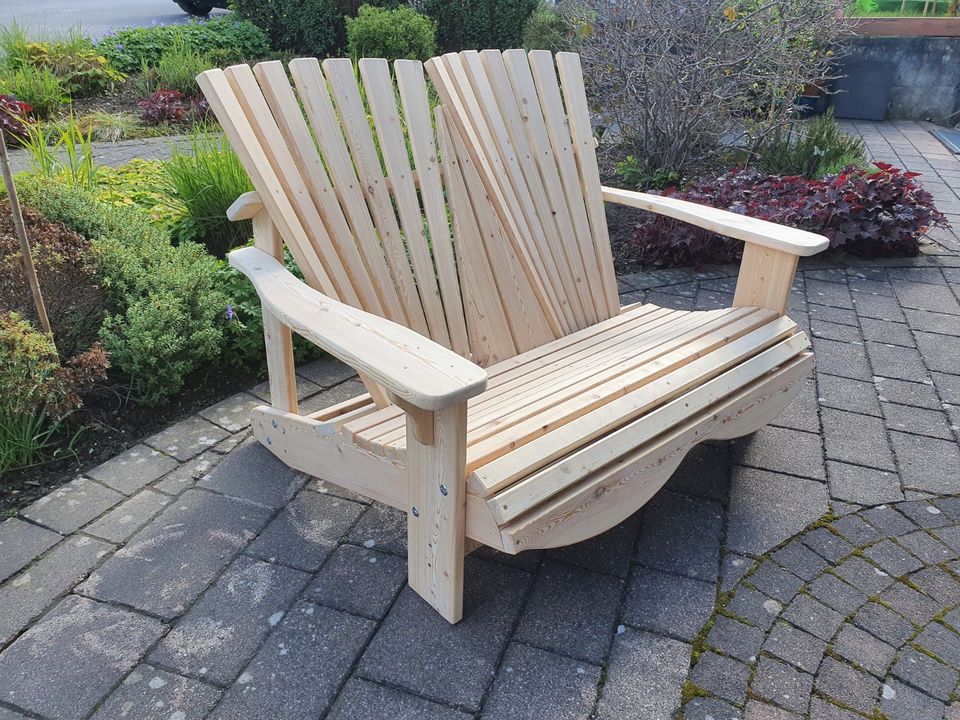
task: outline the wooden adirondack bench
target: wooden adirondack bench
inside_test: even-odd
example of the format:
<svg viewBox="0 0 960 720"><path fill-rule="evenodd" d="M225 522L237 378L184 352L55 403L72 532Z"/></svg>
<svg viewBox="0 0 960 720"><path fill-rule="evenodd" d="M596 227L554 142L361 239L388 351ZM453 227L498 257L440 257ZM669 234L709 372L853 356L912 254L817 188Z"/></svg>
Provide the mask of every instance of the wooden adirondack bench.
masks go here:
<svg viewBox="0 0 960 720"><path fill-rule="evenodd" d="M432 109L422 63L407 61L359 60L359 81L350 59L296 59L289 64L293 87L279 61L204 72L197 80L256 187L233 204L231 219L253 218L254 246L231 252L229 262L252 280L262 301L272 404L253 410L254 435L286 464L407 512L409 584L451 623L461 619L464 554L481 543L508 553L577 543L616 525L649 500L696 442L749 434L777 416L813 366L807 338L784 314L798 257L825 249L824 237L686 202L601 186L578 55L515 51L448 54L425 63L441 104ZM681 312L648 304L620 308L604 211L604 201L655 211L746 242L732 308ZM304 336L358 371L369 393L314 414L298 414L290 332ZM282 265L282 245L288 247L307 281L302 283Z"/></svg>

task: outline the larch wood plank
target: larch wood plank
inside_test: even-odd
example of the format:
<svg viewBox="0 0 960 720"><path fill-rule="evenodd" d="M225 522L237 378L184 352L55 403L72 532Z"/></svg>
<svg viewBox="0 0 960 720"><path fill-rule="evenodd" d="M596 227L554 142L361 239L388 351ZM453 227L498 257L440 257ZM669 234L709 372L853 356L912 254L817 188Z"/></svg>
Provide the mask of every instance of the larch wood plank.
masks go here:
<svg viewBox="0 0 960 720"><path fill-rule="evenodd" d="M798 262L798 255L776 250L749 242L744 248L733 304L738 307L747 305L767 307L782 315L786 312L792 287L792 283Z"/></svg>

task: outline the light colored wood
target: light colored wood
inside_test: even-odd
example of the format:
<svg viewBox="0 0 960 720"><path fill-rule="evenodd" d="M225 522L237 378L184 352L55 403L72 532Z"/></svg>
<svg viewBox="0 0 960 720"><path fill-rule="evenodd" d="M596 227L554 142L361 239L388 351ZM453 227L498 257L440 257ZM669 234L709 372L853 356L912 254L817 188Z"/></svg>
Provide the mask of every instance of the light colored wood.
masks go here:
<svg viewBox="0 0 960 720"><path fill-rule="evenodd" d="M226 211L227 218L231 221L239 221L251 219L263 209L263 203L260 198L259 193L255 191L250 191L239 196Z"/></svg>
<svg viewBox="0 0 960 720"><path fill-rule="evenodd" d="M810 256L825 250L829 245L829 239L824 236L727 211L673 198L608 187L602 187L602 196L605 201L645 210L677 219L720 234L780 251L801 256Z"/></svg>
<svg viewBox="0 0 960 720"><path fill-rule="evenodd" d="M406 420L406 432L412 432L418 444L425 446L434 445L434 424L435 420L434 413L417 407L396 396L391 396L392 401L405 412Z"/></svg>
<svg viewBox="0 0 960 720"><path fill-rule="evenodd" d="M254 285L264 307L273 313L287 326L358 370L365 373L397 396L422 409L435 410L459 403L481 392L486 387L486 374L483 369L410 329L328 298L301 282L274 258L255 248L243 248L229 253L230 264L246 275Z"/></svg>
<svg viewBox="0 0 960 720"><path fill-rule="evenodd" d="M749 306L770 308L781 315L785 313L788 306L792 283L798 262L798 255L751 243L747 243L744 248L733 303L735 307Z"/></svg>
<svg viewBox="0 0 960 720"><path fill-rule="evenodd" d="M418 440L413 417L408 415L409 446L408 461L409 508L408 513L408 579L410 586L445 618L453 624L462 618L463 593L464 545L466 534L466 489L463 481L464 471L467 405L463 402L430 414L433 421L432 444L423 444Z"/></svg>

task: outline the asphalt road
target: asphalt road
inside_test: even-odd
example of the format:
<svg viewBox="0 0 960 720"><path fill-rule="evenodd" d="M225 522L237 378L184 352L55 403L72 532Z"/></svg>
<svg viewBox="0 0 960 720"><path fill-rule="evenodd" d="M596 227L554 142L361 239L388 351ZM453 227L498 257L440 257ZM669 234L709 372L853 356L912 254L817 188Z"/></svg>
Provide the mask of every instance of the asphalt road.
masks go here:
<svg viewBox="0 0 960 720"><path fill-rule="evenodd" d="M168 24L185 22L190 18L171 0L0 0L0 27L15 19L29 28L32 34L56 34L78 26L89 36L95 38L102 36L111 30L127 26L144 26L163 23ZM214 13L220 13L225 11L215 9Z"/></svg>

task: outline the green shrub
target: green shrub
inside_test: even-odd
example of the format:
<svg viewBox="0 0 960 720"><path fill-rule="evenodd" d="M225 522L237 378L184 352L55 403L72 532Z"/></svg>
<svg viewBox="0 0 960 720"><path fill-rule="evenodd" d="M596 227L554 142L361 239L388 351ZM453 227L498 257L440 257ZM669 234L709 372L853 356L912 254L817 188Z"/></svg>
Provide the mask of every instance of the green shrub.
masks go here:
<svg viewBox="0 0 960 720"><path fill-rule="evenodd" d="M148 160L137 158L117 167L102 166L98 168L96 180L96 192L99 200L120 207L135 207L147 214L152 225L168 232L182 219L186 211L182 204L172 197L172 191L164 162L160 160Z"/></svg>
<svg viewBox="0 0 960 720"><path fill-rule="evenodd" d="M159 88L178 91L189 97L193 97L201 94L195 77L212 66L210 59L206 55L196 51L184 41L183 37L176 37L173 44L162 54L157 66L156 80Z"/></svg>
<svg viewBox="0 0 960 720"><path fill-rule="evenodd" d="M88 39L49 43L43 42L30 42L27 47L28 54L27 61L31 67L47 69L60 79L67 93L74 99L103 93L125 78L123 74L110 67L106 58L96 52Z"/></svg>
<svg viewBox="0 0 960 720"><path fill-rule="evenodd" d="M412 5L416 10L433 18L438 23L437 40L443 51L457 51L467 49L484 49L491 48L504 49L522 47L525 23L539 5L539 0L413 0Z"/></svg>
<svg viewBox="0 0 960 720"><path fill-rule="evenodd" d="M567 51L571 49L572 23L562 7L541 2L527 20L523 29L523 47L528 50L541 49L556 52Z"/></svg>
<svg viewBox="0 0 960 720"><path fill-rule="evenodd" d="M186 242L172 246L167 234L153 226L145 214L135 208L119 207L99 201L94 192L38 178L27 178L20 188L25 202L52 220L59 222L91 239L93 259L102 276L102 285L109 313L100 332L113 366L129 379L135 397L145 405L158 406L182 389L189 375L209 366L218 357L224 337L226 297L216 286L217 263L198 243Z"/></svg>
<svg viewBox="0 0 960 720"><path fill-rule="evenodd" d="M647 171L645 164L634 156L628 155L624 160L616 164L616 171L626 185L639 190L660 189L679 184L682 179L678 173L662 169L657 169L652 172Z"/></svg>
<svg viewBox="0 0 960 720"><path fill-rule="evenodd" d="M427 60L436 53L436 26L434 21L408 7L389 9L362 5L356 18L345 18L349 56L356 59L364 57L385 58L391 62L399 58L418 60Z"/></svg>
<svg viewBox="0 0 960 720"><path fill-rule="evenodd" d="M270 53L270 43L266 34L253 23L237 19L232 14L207 20L200 20L181 25L122 29L104 36L96 44L96 49L105 56L112 66L124 73L138 72L144 65L156 67L165 51L172 47L178 36L194 51L216 55L217 64L229 64L263 58Z"/></svg>
<svg viewBox="0 0 960 720"><path fill-rule="evenodd" d="M252 233L250 221L232 222L226 218L226 211L239 195L254 189L238 157L226 138L208 133L196 132L191 136L188 149L174 151L165 168L174 199L185 208L185 214L173 231L178 241L193 240L203 243L212 255L222 257L231 249L247 242Z"/></svg>
<svg viewBox="0 0 960 720"><path fill-rule="evenodd" d="M758 149L758 165L765 173L783 175L802 175L812 180L831 172L836 172L849 165L864 165L866 161L866 150L860 137L843 134L830 109L827 113L806 122L795 122L778 131Z"/></svg>
<svg viewBox="0 0 960 720"><path fill-rule="evenodd" d="M50 118L69 100L64 83L48 68L25 65L14 70L0 80L0 93L11 95L31 106L33 116L39 119Z"/></svg>
<svg viewBox="0 0 960 720"><path fill-rule="evenodd" d="M337 46L338 26L342 21L341 14L335 9L333 0L234 0L233 6L239 16L252 22L267 34L271 46L276 49L323 57L333 53Z"/></svg>

